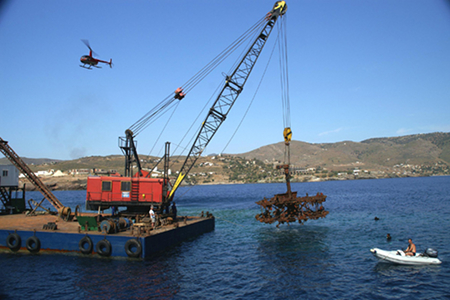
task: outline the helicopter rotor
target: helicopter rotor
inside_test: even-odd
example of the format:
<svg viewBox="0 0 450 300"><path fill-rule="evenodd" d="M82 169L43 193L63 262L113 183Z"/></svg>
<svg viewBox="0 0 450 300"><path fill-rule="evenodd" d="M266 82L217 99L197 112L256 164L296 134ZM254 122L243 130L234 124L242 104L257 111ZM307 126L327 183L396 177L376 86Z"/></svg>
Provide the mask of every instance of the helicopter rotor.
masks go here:
<svg viewBox="0 0 450 300"><path fill-rule="evenodd" d="M89 41L85 39L81 39L81 40L89 49L92 53L93 55L98 56L100 56L95 52L94 52L90 46Z"/></svg>

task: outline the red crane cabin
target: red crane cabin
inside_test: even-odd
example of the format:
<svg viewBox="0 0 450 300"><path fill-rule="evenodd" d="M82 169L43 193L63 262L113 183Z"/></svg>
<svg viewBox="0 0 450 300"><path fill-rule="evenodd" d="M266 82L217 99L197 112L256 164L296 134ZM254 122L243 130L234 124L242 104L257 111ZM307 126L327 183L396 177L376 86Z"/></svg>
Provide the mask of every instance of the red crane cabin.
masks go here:
<svg viewBox="0 0 450 300"><path fill-rule="evenodd" d="M87 188L86 209L89 210L106 209L112 206L125 206L129 208L133 208L148 209L150 205L160 206L163 200L163 194L164 178L131 177L107 176L89 176L87 182Z"/></svg>

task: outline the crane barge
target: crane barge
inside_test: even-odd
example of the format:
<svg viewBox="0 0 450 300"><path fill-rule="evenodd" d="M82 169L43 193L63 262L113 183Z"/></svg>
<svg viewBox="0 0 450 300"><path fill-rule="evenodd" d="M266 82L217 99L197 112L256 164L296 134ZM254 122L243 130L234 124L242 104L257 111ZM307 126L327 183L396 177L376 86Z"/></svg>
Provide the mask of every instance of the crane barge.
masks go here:
<svg viewBox="0 0 450 300"><path fill-rule="evenodd" d="M108 176L88 177L87 185L86 206L87 210L102 210L117 206L124 206L130 214L139 214L147 211L152 204L161 212L171 204L177 190L222 124L241 93L252 70L278 19L286 13L287 7L285 1L277 1L270 12L259 23L255 30L256 34L249 47L230 74L226 76L222 88L206 116L174 183L169 180L169 162L170 144L166 143L165 153L160 161L164 160L164 176L160 178L151 178L150 173L142 168L137 150L136 136L152 122L153 118L184 98L193 84L178 88L167 98L125 131L125 136L119 138L119 146L125 155L125 171L123 176ZM0 223L0 248L8 248L14 252L22 249L22 237L25 241L26 249L33 253L39 252L41 248L51 251L80 252L84 255L97 254L104 256L126 256L136 258L145 258L185 239L214 230L214 218L207 213L207 217L185 217L183 224L176 223L173 229L164 228L160 230L153 228L147 228L147 224L133 224L131 230L109 230L114 226L105 218L98 227L100 215L89 213L82 215L75 213L79 225L74 222L64 222L52 227L45 226L51 224L56 225L53 215L43 215L24 221L24 215L4 215ZM264 223L303 221L326 216L327 212L320 206L327 196L320 194L315 196L297 197L297 193L290 190L289 162L277 168L284 169L288 191L284 194L279 194L269 200L265 199L257 203L266 210L255 217ZM71 216L70 208L64 206L34 174L4 140L0 139L0 150L43 193L45 198L57 209L61 217L67 221ZM292 133L289 126L285 126L284 132L286 148L288 153ZM125 226L129 229L130 222L123 222L126 218L118 217L118 227ZM202 71L207 73L211 65ZM113 236L107 236L108 233L117 233ZM141 229L147 234L142 235Z"/></svg>
<svg viewBox="0 0 450 300"><path fill-rule="evenodd" d="M286 14L287 6L285 1L278 1L264 19L256 38L245 53L232 73L226 76L225 81L214 103L209 110L179 172L173 187L168 176L169 154L170 145L166 143L166 149L164 157L164 178L150 178L150 172L143 171L137 151L135 138L138 132L147 126L145 122L151 119L156 113L161 111L176 100L182 100L186 94L182 88L178 88L168 100L154 109L125 131L125 137L119 137L119 145L125 157L125 169L124 176L118 177L108 176L88 177L87 187L86 210L102 210L114 206L126 207L128 212L142 213L148 211L151 205L162 211L169 206L182 182L224 121L241 92L259 56L271 33L278 18ZM132 169L133 164L137 167L137 172L133 174Z"/></svg>
<svg viewBox="0 0 450 300"><path fill-rule="evenodd" d="M261 19L253 29L256 36L233 71L226 77L221 90L208 113L183 164L177 179L172 187L168 174L170 145L166 142L166 150L163 157L165 170L163 178L151 178L150 173L142 168L137 150L136 135L147 127L152 118L185 97L193 83L177 89L165 100L125 131L125 136L119 138L119 145L125 156L125 176L110 176L88 177L87 183L86 206L87 210L102 210L116 206L125 206L130 214L135 214L135 218L119 217L117 225L112 219L108 219L109 214L103 215L93 213L75 214L77 222L56 223L53 215L45 214L24 220L24 214L2 215L0 222L0 248L8 248L14 252L24 249L22 239L25 241L26 250L32 253L38 252L42 249L46 251L71 252L78 252L84 255L97 254L101 256L121 256L137 258L144 258L159 252L181 241L215 229L215 220L208 212L206 217L184 217L184 221L175 223L174 227L150 228L143 222L138 222L138 215L147 211L151 205L161 211L169 205L182 182L226 118L231 108L240 94L278 18L285 14L287 7L284 1L278 1L267 15ZM57 199L48 190L9 147L6 142L0 139L0 147L22 172L29 173L29 177L58 211L62 217L68 219L71 215L70 208L66 207ZM209 73L209 65L203 73ZM136 222L120 222L126 219ZM115 232L114 236L108 235Z"/></svg>

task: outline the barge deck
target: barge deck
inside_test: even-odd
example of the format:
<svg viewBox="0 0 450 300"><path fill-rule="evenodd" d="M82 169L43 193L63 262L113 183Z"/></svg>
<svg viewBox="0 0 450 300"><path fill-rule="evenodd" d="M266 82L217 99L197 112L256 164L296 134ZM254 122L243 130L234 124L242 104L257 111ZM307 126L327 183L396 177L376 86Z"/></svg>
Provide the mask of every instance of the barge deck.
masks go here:
<svg viewBox="0 0 450 300"><path fill-rule="evenodd" d="M96 230L86 230L76 221L66 222L54 215L47 214L43 215L29 216L22 214L0 215L0 247L9 251L16 251L37 252L42 251L79 253L85 255L95 255L119 257L127 257L146 258L161 252L173 246L207 232L213 231L215 227L214 217L178 217L178 222L149 230L149 226L143 223L133 224L126 230L111 234ZM49 224L55 224L56 226L45 226ZM91 214L83 214L84 217ZM97 215L92 213L92 217Z"/></svg>

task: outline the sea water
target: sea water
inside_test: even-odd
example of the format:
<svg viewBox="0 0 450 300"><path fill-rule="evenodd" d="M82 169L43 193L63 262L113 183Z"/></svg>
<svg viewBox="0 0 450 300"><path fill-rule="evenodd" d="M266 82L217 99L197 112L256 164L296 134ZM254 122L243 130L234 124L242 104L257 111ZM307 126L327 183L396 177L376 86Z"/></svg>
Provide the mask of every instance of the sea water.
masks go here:
<svg viewBox="0 0 450 300"><path fill-rule="evenodd" d="M292 188L299 196L321 192L328 196L324 206L330 213L325 219L311 220L302 225L296 224L275 226L259 223L254 216L261 211L255 202L286 191L285 184L252 184L182 187L177 193L177 204L179 215L199 215L201 211L213 213L216 218L215 230L171 248L159 255L143 261L124 258L109 258L87 257L77 254L40 254L0 253L0 299L236 299L450 299L450 177L427 177L371 180L337 181L310 183L293 183ZM430 266L406 266L381 263L368 251L374 247L389 250L405 249L408 238L412 238L419 251L431 247L438 250L442 264ZM54 193L64 204L73 208L77 205L84 207L85 191L67 191ZM43 196L31 191L26 197L40 200ZM393 238L389 241L385 239L388 232Z"/></svg>

